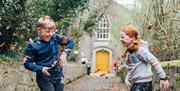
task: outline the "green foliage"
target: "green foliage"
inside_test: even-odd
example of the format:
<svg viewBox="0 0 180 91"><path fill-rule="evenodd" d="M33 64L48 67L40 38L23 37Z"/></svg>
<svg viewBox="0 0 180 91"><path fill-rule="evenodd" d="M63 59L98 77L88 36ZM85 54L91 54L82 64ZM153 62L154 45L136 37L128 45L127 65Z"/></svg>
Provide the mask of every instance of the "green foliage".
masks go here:
<svg viewBox="0 0 180 91"><path fill-rule="evenodd" d="M17 61L15 62L19 61L22 61L23 59L21 55L17 55L17 54L13 52L9 52L9 51L1 55L0 56L0 63L9 63Z"/></svg>
<svg viewBox="0 0 180 91"><path fill-rule="evenodd" d="M118 76L121 82L122 80L124 83L125 79L125 78L127 74L127 69L126 65L121 65L119 66L120 68L118 70Z"/></svg>
<svg viewBox="0 0 180 91"><path fill-rule="evenodd" d="M19 54L19 50L21 50L25 42L21 43L22 41L20 40L26 40L27 37L31 35L31 34L30 30L32 29L30 21L28 21L28 16L25 9L25 0L1 0L0 3L0 22L0 43L1 47L0 48L0 52L1 54L6 52L9 51L13 51Z"/></svg>
<svg viewBox="0 0 180 91"><path fill-rule="evenodd" d="M103 16L104 14L105 16L106 11L109 6L105 4L106 5L98 6L98 8L95 8L91 10L89 16L87 20L84 24L83 26L83 30L89 34L90 34L91 37L93 34L93 29L95 29L95 28L100 20Z"/></svg>
<svg viewBox="0 0 180 91"><path fill-rule="evenodd" d="M89 17L87 21L84 25L83 30L85 30L85 32L88 32L91 36L93 32L92 31L92 30L96 25L99 20L100 20L103 15L103 13L99 15L98 14L96 11L95 14L93 14Z"/></svg>
<svg viewBox="0 0 180 91"><path fill-rule="evenodd" d="M142 30L141 33L142 36L141 37L146 40L151 41L151 48L150 50L161 60L173 60L180 59L180 54L179 50L180 42L179 44L180 39L179 20L178 21L179 15L179 4L178 0L136 0L140 3L141 7L139 8L135 8L135 13L134 17L143 17L141 18L136 18L136 24L140 26Z"/></svg>
<svg viewBox="0 0 180 91"><path fill-rule="evenodd" d="M76 40L77 40L81 37L82 33L77 31L80 28L72 26L75 21L76 23L77 18L82 11L88 7L88 1L90 0L1 0L0 3L0 54L6 56L11 56L11 54L4 55L8 52L11 52L16 54L17 55L22 55L25 47L29 38L35 38L37 34L35 31L36 25L36 23L39 17L43 15L50 15L55 21L59 26L58 27L58 32L59 32L64 35L71 36Z"/></svg>
<svg viewBox="0 0 180 91"><path fill-rule="evenodd" d="M74 22L75 22L80 13L84 11L83 10L88 8L88 1L90 0L31 0L31 3L34 9L35 14L34 14L36 18L40 17L42 15L49 15L53 18L55 22L57 22L60 26L58 27L60 32L65 35L67 35L66 32L67 32L67 28Z"/></svg>

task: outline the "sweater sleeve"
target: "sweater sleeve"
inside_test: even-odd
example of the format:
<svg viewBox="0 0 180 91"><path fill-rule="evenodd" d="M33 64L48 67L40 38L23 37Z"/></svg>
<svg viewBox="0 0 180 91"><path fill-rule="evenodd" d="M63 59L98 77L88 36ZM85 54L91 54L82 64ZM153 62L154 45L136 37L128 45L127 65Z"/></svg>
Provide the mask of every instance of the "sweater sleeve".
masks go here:
<svg viewBox="0 0 180 91"><path fill-rule="evenodd" d="M25 63L24 61L24 67L29 70L35 72L39 74L42 73L43 66L37 65L38 64L34 63L33 59L34 53L35 50L33 48L31 44L30 43L25 51L25 61L24 59Z"/></svg>
<svg viewBox="0 0 180 91"><path fill-rule="evenodd" d="M161 66L161 65L156 57L150 52L149 51L148 49L141 47L140 48L139 52L140 56L144 59L144 61L149 63L153 66L154 66L155 69L157 74L158 74L159 78L163 78L167 76L166 75L162 67Z"/></svg>
<svg viewBox="0 0 180 91"><path fill-rule="evenodd" d="M56 39L58 44L61 45L65 45L64 52L67 54L69 54L71 49L73 49L75 42L75 41L67 37L56 34L55 33L55 37Z"/></svg>

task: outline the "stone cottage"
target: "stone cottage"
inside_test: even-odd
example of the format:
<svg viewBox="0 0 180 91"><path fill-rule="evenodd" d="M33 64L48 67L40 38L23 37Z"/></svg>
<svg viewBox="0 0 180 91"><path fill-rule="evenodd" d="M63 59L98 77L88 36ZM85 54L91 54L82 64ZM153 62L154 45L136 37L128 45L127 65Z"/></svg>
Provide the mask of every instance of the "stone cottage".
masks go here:
<svg viewBox="0 0 180 91"><path fill-rule="evenodd" d="M92 36L90 36L87 34L81 37L80 42L79 40L80 49L86 56L91 63L91 68L92 68L91 72L94 73L102 74L113 73L113 69L112 67L114 60L121 56L123 50L119 40L119 32L122 27L127 24L132 23L131 11L114 1L112 0L91 0L90 3L90 12L94 10L100 14L102 14L102 17L101 17L93 30L93 32L94 32ZM88 13L89 15L92 13Z"/></svg>

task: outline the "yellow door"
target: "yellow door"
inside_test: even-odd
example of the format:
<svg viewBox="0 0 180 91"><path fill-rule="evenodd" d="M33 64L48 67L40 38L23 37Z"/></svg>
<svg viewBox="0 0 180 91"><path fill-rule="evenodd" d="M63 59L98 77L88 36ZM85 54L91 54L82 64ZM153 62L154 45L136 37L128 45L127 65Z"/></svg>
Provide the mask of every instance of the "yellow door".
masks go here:
<svg viewBox="0 0 180 91"><path fill-rule="evenodd" d="M96 72L101 74L105 74L108 73L109 69L109 52L105 51L99 51L97 52L96 53Z"/></svg>

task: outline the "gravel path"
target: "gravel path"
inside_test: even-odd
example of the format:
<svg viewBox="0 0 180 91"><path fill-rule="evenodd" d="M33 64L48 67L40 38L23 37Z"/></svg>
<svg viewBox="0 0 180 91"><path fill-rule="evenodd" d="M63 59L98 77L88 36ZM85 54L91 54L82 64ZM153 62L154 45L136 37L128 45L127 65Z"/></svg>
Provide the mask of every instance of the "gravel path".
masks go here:
<svg viewBox="0 0 180 91"><path fill-rule="evenodd" d="M111 76L102 76L92 75L90 76L85 76L65 86L65 91L127 91L125 84L121 83L118 79L117 77Z"/></svg>

